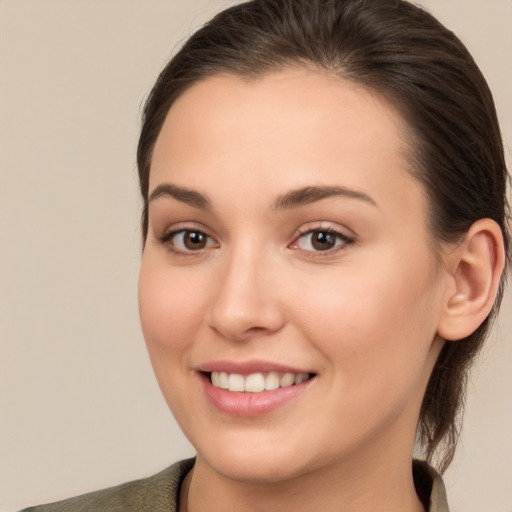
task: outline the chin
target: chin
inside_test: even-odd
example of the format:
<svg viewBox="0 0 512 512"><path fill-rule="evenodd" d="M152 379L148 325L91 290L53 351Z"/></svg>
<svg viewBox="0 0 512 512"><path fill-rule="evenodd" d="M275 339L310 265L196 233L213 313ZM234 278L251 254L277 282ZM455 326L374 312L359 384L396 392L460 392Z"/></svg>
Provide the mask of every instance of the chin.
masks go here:
<svg viewBox="0 0 512 512"><path fill-rule="evenodd" d="M276 437L270 432L247 432L248 428L245 432L232 432L225 436L213 437L211 444L204 446L197 446L198 462L203 462L218 474L227 479L235 481L256 484L274 484L286 482L305 475L321 468L324 462L330 463L332 454L325 454L321 457L322 448L311 444L305 439L294 439L293 434L284 439L280 436Z"/></svg>
<svg viewBox="0 0 512 512"><path fill-rule="evenodd" d="M205 462L222 477L235 481L256 484L273 484L288 481L292 479L308 472L304 467L304 464L296 463L299 461L291 461L289 457L279 456L268 457L257 450L249 450L242 454L226 454L211 460L209 459Z"/></svg>

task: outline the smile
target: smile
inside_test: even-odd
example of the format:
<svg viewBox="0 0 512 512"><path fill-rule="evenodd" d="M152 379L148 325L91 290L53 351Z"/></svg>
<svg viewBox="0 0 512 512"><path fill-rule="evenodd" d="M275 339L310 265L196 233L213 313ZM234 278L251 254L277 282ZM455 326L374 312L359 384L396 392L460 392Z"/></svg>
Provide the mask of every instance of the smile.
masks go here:
<svg viewBox="0 0 512 512"><path fill-rule="evenodd" d="M311 389L318 376L316 372L307 371L303 368L295 368L288 366L260 360L255 360L240 362L223 360L203 364L197 369L205 396L218 412L235 417L253 417L267 414L297 400Z"/></svg>
<svg viewBox="0 0 512 512"><path fill-rule="evenodd" d="M261 393L265 391L272 391L281 388L286 388L291 386L298 385L310 379L310 373L302 373L258 372L247 375L243 375L238 373L230 373L222 371L213 371L210 375L210 381L214 387L234 392Z"/></svg>

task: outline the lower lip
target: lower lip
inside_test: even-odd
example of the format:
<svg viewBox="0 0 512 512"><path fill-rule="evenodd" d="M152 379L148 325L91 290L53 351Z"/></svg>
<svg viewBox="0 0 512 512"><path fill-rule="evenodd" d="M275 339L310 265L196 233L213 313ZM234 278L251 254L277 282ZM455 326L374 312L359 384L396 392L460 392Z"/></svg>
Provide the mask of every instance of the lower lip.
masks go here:
<svg viewBox="0 0 512 512"><path fill-rule="evenodd" d="M202 375L201 377L206 395L210 402L221 412L234 416L245 417L249 417L261 415L269 413L283 406L297 397L305 391L311 381L311 379L300 384L269 391L264 391L259 393L243 392L231 392L227 390L213 386L208 376Z"/></svg>

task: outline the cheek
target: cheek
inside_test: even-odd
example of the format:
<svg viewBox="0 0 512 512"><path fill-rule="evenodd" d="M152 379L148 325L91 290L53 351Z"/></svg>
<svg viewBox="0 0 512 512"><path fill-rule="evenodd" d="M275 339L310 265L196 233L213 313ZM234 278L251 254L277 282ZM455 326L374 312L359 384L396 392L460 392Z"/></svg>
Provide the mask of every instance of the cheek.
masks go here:
<svg viewBox="0 0 512 512"><path fill-rule="evenodd" d="M200 296L201 290L194 286L194 283L185 277L186 272L172 272L168 265L149 254L145 254L142 261L139 279L139 310L142 329L153 369L163 395L169 407L182 427L186 426L183 422L191 413L186 413L193 402L192 389L186 385L186 376L190 367L190 355L192 340L196 338L201 318Z"/></svg>
<svg viewBox="0 0 512 512"><path fill-rule="evenodd" d="M138 294L139 300L139 310L142 328L149 352L154 365L162 358L169 356L178 356L185 351L190 341L190 335L198 325L200 314L200 290L181 273L171 271L168 266L157 261L149 255L145 255L141 265Z"/></svg>
<svg viewBox="0 0 512 512"><path fill-rule="evenodd" d="M334 280L318 281L313 289L310 285L301 305L302 326L307 335L335 369L336 378L344 381L341 385L360 389L375 385L402 385L420 377L436 331L435 306L436 302L435 277L428 260L424 266L425 272L420 277L415 266L397 260L393 266L390 259L387 263L381 259L379 266L364 265L364 272L351 267L349 272L342 268Z"/></svg>

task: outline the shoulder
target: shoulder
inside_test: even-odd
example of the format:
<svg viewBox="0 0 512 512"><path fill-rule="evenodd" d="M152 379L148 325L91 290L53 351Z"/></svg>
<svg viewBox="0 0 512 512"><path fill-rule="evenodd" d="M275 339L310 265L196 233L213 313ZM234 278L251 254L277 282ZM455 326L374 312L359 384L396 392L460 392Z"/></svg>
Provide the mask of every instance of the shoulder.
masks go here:
<svg viewBox="0 0 512 512"><path fill-rule="evenodd" d="M113 487L50 504L42 505L25 509L20 512L97 512L101 511L118 512L171 512L175 511L181 483L186 475L193 466L194 460L190 459L177 463L150 477L129 482Z"/></svg>

